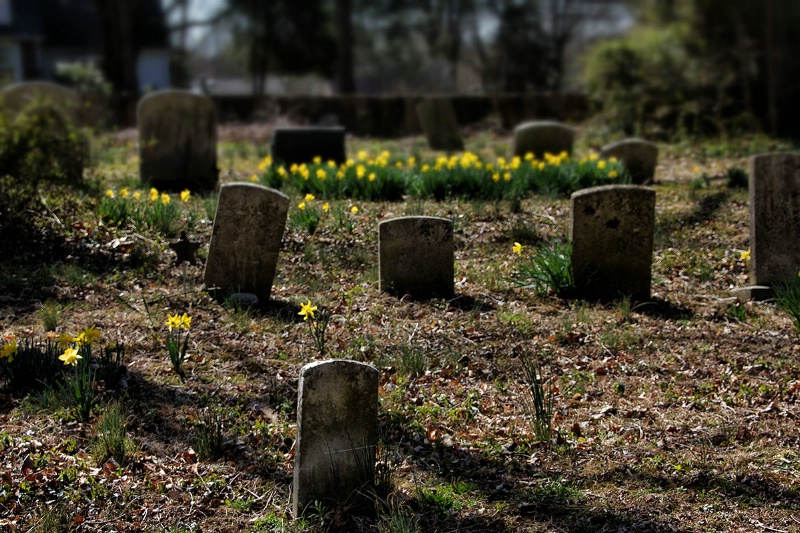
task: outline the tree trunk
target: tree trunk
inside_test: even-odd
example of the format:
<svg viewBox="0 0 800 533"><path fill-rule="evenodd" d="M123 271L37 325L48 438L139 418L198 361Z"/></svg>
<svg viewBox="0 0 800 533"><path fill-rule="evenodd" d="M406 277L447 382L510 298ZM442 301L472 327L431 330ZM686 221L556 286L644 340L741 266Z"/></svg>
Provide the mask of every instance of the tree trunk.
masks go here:
<svg viewBox="0 0 800 533"><path fill-rule="evenodd" d="M354 71L353 44L352 5L352 0L337 0L336 5L336 18L339 55L338 67L339 89L340 94L354 94L356 90Z"/></svg>

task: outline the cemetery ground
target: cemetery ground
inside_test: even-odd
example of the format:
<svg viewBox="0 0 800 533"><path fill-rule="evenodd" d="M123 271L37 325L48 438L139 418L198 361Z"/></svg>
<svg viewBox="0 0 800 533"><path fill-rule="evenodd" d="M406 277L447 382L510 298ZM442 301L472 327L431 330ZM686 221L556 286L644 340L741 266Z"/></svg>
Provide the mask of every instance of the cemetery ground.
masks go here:
<svg viewBox="0 0 800 533"><path fill-rule="evenodd" d="M215 204L213 195L170 199L181 208L181 220L166 233L149 227L115 226L101 221L97 208L107 189L149 192L137 179L136 149L122 135L101 140L96 165L87 171L90 190L44 189L14 204L15 239L0 244L0 331L6 342L46 342L48 331L77 333L92 325L101 333L93 353L124 342L124 371L97 383L93 407L85 419L56 387L22 393L5 384L0 391L0 529L7 531L657 531L800 531L800 343L793 321L771 301L738 303L730 298L730 289L747 285L748 195L740 176L749 155L789 147L760 138L662 145L656 181L656 223L651 302L598 304L537 293L514 283L516 269L545 245L568 234L569 199L533 196L512 207L507 202L307 200L330 205L312 236L298 219L296 206L306 198L288 189L292 201L270 302L255 308L212 300L202 288L203 267ZM298 522L290 515L298 374L304 364L322 359L301 309L310 302L319 316L329 312L326 357L368 362L380 370L378 478L369 498L313 508ZM378 292L377 223L401 215L432 215L454 221L456 296L451 300L414 301ZM250 132L223 132L219 158L222 182L248 181L266 152ZM348 138L348 153L387 151L399 158L434 159L421 137L389 142ZM552 428L543 434L525 400L532 384L523 367L537 361L545 391L552 393ZM168 315L191 317L183 378L172 368L165 344ZM467 148L489 159L509 153L511 137L480 130L466 137ZM183 230L198 247L198 262L177 264L171 244ZM589 153L585 140L575 152Z"/></svg>

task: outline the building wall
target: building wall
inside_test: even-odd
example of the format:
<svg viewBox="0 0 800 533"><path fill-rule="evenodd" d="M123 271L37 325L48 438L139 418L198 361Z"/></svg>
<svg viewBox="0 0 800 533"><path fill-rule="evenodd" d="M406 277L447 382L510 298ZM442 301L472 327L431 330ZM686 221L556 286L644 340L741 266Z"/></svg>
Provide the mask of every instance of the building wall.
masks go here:
<svg viewBox="0 0 800 533"><path fill-rule="evenodd" d="M139 89L143 93L148 91L168 89L171 85L170 68L170 57L169 50L149 48L141 51L137 63L137 74Z"/></svg>

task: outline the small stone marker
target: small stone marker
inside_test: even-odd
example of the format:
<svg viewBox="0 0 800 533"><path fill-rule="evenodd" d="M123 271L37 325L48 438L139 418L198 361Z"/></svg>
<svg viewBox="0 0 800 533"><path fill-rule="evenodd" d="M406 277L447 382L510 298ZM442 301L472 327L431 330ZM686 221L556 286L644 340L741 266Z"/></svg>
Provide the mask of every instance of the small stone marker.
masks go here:
<svg viewBox="0 0 800 533"><path fill-rule="evenodd" d="M620 161L626 169L631 177L631 184L643 184L652 182L654 178L658 156L658 148L656 144L637 138L628 138L605 146L601 149L600 158L607 159L614 157Z"/></svg>
<svg viewBox="0 0 800 533"><path fill-rule="evenodd" d="M250 183L228 183L221 186L205 270L204 279L207 288L223 298L228 294L240 292L253 293L262 303L269 300L290 201L288 196L267 187Z"/></svg>
<svg viewBox="0 0 800 533"><path fill-rule="evenodd" d="M624 296L630 296L633 301L646 301L650 299L652 255L655 215L655 191L649 188L631 185L609 185L584 189L571 195L571 220L570 237L572 244L572 265L578 295L589 300L612 301Z"/></svg>
<svg viewBox="0 0 800 533"><path fill-rule="evenodd" d="M528 153L532 153L537 159L542 159L546 153L557 155L565 151L571 156L576 130L559 122L553 121L530 121L518 125L514 130L514 136L513 155L523 157Z"/></svg>
<svg viewBox="0 0 800 533"><path fill-rule="evenodd" d="M413 216L391 219L379 223L379 285L381 291L400 296L407 294L416 299L441 298L451 298L454 293L454 260L453 225L450 220L436 217Z"/></svg>
<svg viewBox="0 0 800 533"><path fill-rule="evenodd" d="M79 123L81 108L81 98L79 93L68 87L50 82L36 81L14 83L3 89L0 93L3 111L13 118L33 103L51 104L57 107L75 126Z"/></svg>
<svg viewBox="0 0 800 533"><path fill-rule="evenodd" d="M298 519L315 500L325 503L346 501L356 490L369 486L373 482L376 457L379 371L366 363L343 360L328 360L305 365L301 371L298 388L297 427L293 491L293 515Z"/></svg>
<svg viewBox="0 0 800 533"><path fill-rule="evenodd" d="M315 157L319 156L323 163L332 160L340 165L346 161L345 140L345 129L341 127L293 127L289 128L275 128L271 140L271 154L273 159L286 165L307 163L311 163Z"/></svg>
<svg viewBox="0 0 800 533"><path fill-rule="evenodd" d="M464 143L452 103L449 98L428 98L417 103L416 108L418 118L423 130L430 148L434 150L455 151L464 151Z"/></svg>
<svg viewBox="0 0 800 533"><path fill-rule="evenodd" d="M142 98L137 105L137 122L139 131L140 179L153 187L170 191L179 191L186 189L193 191L208 192L215 188L218 178L217 155L216 109L212 100L208 97L180 90L167 90L152 93Z"/></svg>
<svg viewBox="0 0 800 533"><path fill-rule="evenodd" d="M776 283L786 283L796 278L800 269L800 152L756 155L750 159L750 173L751 179L749 187L751 260L750 265L751 283L755 285L770 286Z"/></svg>
<svg viewBox="0 0 800 533"><path fill-rule="evenodd" d="M176 265L179 265L185 262L192 264L196 264L196 253L201 243L196 243L189 240L184 229L181 233L181 236L179 240L168 244L169 248L173 250L176 254Z"/></svg>

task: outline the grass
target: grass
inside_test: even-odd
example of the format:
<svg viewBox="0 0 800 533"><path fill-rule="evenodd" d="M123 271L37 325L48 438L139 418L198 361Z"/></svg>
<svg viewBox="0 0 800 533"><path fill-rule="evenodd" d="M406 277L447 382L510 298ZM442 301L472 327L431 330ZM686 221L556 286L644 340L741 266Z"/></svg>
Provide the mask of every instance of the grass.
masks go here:
<svg viewBox="0 0 800 533"><path fill-rule="evenodd" d="M800 384L794 323L774 302L730 303L729 288L748 284L747 266L739 254L748 247L747 191L729 188L727 168L744 168L753 144L727 142L723 148L702 143L664 148L656 184L658 232L652 270L654 302L635 306L624 300L605 305L566 300L511 283L520 264L569 232L569 203L563 198L525 193L514 211L508 199L469 201L410 196L396 202L315 198L312 205L330 204L312 235L302 224L286 229L271 299L245 312L212 299L202 289L202 264L176 266L167 246L172 230L148 222L98 223L98 207L107 189L149 192L134 179L133 148L119 147L92 172L101 182L96 191L41 191L51 212L37 196L20 208L23 241L0 241L0 339L13 334L26 357L35 358L50 324L65 332L94 323L104 336L93 352L97 372L94 406L87 421L74 416L52 388L35 388L37 372L28 372L30 388L16 388L3 373L0 392L0 461L11 465L0 478L0 527L68 529L182 531L549 531L734 531L744 527L793 531L800 502L799 429L786 421L800 416ZM317 514L296 522L289 513L296 432L297 377L303 364L322 359L298 310L308 300L333 316L326 331L326 356L369 362L380 370L379 416L382 451L392 456L376 468L379 485L373 507L325 504ZM377 222L412 212L455 220L456 298L450 301L404 301L377 292ZM172 373L165 352L165 316L178 310L193 317L185 382ZM208 243L216 198L170 199L178 214L175 225L195 242ZM423 139L388 140L348 139L349 155L389 153L434 165L439 155L425 150ZM547 356L540 383L542 424L550 420L549 446L538 437L523 395L533 381L518 366L521 352ZM247 144L226 146L224 181L248 181L265 153ZM98 466L101 434L134 441L115 471ZM509 139L484 132L466 142L485 162L508 156ZM60 317L47 323L40 311L48 301L60 304ZM114 404L120 407L114 432L100 428ZM287 184L294 207L306 194ZM525 246L522 259L511 252L514 241ZM689 184L706 173L695 191Z"/></svg>

